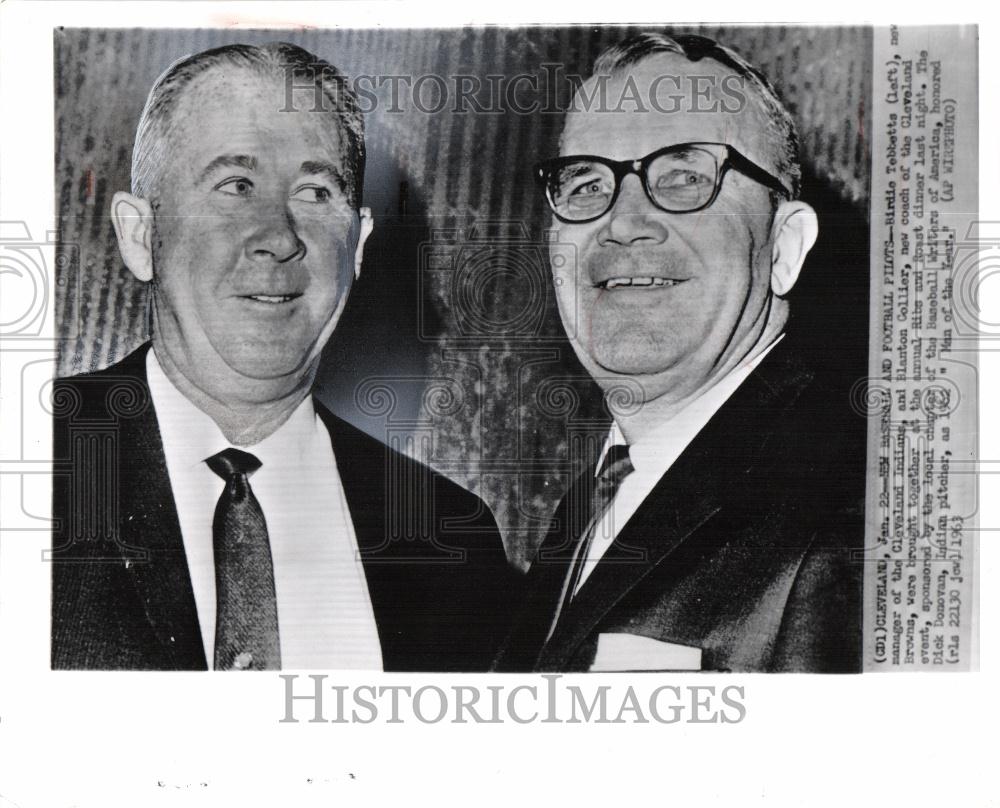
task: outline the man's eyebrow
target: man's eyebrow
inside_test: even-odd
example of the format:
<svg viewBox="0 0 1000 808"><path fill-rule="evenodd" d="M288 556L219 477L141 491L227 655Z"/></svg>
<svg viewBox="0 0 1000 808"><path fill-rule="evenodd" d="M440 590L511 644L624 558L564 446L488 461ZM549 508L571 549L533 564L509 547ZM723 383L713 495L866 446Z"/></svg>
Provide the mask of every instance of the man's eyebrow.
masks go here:
<svg viewBox="0 0 1000 808"><path fill-rule="evenodd" d="M342 179L344 175L340 167L334 163L327 161L305 161L300 166L300 172L303 174L325 174L335 179Z"/></svg>
<svg viewBox="0 0 1000 808"><path fill-rule="evenodd" d="M701 150L698 145L694 144L683 143L672 147L672 151L668 153L673 157L679 157L685 159L691 159Z"/></svg>
<svg viewBox="0 0 1000 808"><path fill-rule="evenodd" d="M220 167L241 168L248 171L254 171L257 166L257 159L249 155L220 155L212 160L202 171L199 177L199 181L203 181L213 172Z"/></svg>

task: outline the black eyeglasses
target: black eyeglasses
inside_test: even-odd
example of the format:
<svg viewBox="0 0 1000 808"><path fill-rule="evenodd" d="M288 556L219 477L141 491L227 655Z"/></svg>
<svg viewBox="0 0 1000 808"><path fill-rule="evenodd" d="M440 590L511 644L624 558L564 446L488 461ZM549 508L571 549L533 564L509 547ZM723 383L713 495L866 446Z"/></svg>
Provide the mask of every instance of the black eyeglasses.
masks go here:
<svg viewBox="0 0 1000 808"><path fill-rule="evenodd" d="M660 149L642 158L633 160L615 161L592 155L565 156L539 163L535 168L537 180L543 184L549 205L557 218L565 223L584 223L597 220L615 205L624 177L633 173L639 175L648 198L658 209L673 213L689 213L705 209L717 199L726 171L731 167L790 199L790 190L779 179L751 161L729 144L696 142L679 144Z"/></svg>

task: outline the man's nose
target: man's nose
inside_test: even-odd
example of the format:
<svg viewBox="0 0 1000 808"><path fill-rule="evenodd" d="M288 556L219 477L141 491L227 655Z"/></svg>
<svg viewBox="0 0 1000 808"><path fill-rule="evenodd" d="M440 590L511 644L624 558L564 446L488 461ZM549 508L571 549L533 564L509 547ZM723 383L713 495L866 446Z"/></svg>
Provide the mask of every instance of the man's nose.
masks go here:
<svg viewBox="0 0 1000 808"><path fill-rule="evenodd" d="M287 206L283 202L270 205L259 211L255 225L247 241L246 250L248 258L257 261L272 261L280 263L303 258L306 253L306 246L299 237L296 223Z"/></svg>
<svg viewBox="0 0 1000 808"><path fill-rule="evenodd" d="M598 235L598 242L602 245L638 246L646 244L650 245L663 243L668 237L668 231L665 213L654 206L646 193L638 176L631 173L623 179L618 197Z"/></svg>

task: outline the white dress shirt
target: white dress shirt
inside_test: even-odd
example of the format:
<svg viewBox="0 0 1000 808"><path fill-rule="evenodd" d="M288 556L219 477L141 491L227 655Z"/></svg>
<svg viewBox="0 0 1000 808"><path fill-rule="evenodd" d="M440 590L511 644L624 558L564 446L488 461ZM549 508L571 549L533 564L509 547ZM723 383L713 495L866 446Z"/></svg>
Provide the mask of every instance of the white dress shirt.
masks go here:
<svg viewBox="0 0 1000 808"><path fill-rule="evenodd" d="M342 489L328 431L307 396L280 429L255 445L235 447L254 454L263 464L248 480L266 519L273 562L282 669L382 669L382 661L377 629L352 522ZM212 524L215 508L226 483L208 467L204 460L231 446L213 420L193 404L171 383L151 349L147 356L148 383L157 418L192 584L206 657L211 668L214 652L216 601Z"/></svg>
<svg viewBox="0 0 1000 808"><path fill-rule="evenodd" d="M660 480L716 412L722 406L784 336L780 336L755 358L739 365L696 399L629 447L629 457L635 470L623 480L615 496L600 522L595 527L588 555L575 590L575 595L624 527ZM617 444L628 445L616 421L610 429L597 465L598 471L610 447Z"/></svg>

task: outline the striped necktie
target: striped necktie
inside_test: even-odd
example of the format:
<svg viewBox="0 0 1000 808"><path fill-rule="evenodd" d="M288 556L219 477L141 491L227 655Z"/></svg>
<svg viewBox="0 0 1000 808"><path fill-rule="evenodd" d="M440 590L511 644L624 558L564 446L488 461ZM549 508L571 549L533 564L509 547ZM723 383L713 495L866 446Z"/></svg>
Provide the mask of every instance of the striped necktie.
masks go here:
<svg viewBox="0 0 1000 808"><path fill-rule="evenodd" d="M217 603L214 664L215 670L280 670L280 650L273 566L266 523L263 512L250 486L248 478L262 466L260 460L253 455L231 447L207 459L208 466L227 483L217 503L213 523L213 533Z"/></svg>
<svg viewBox="0 0 1000 808"><path fill-rule="evenodd" d="M593 479L593 490L589 500L588 517L577 541L577 547L567 576L565 580L559 607L549 633L550 638L563 613L571 601L579 585L598 526L615 497L623 480L635 470L630 458L628 445L614 444L607 452L597 474Z"/></svg>

